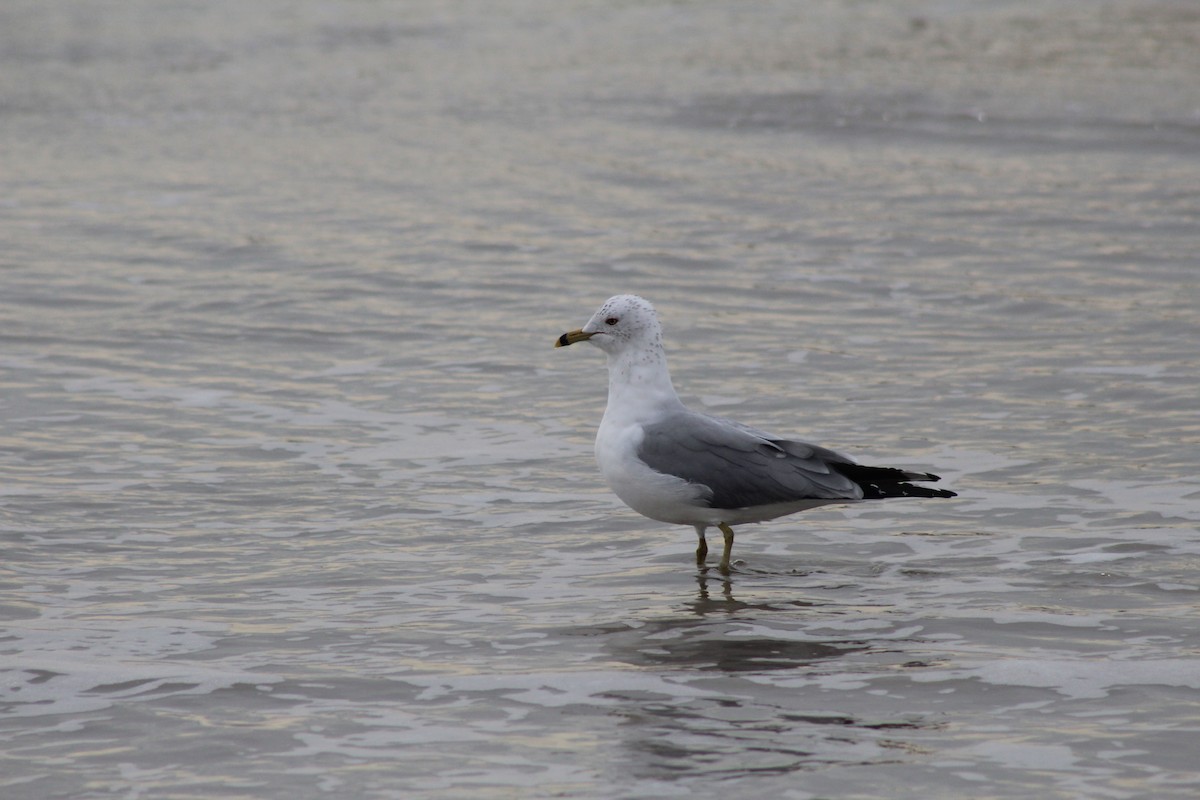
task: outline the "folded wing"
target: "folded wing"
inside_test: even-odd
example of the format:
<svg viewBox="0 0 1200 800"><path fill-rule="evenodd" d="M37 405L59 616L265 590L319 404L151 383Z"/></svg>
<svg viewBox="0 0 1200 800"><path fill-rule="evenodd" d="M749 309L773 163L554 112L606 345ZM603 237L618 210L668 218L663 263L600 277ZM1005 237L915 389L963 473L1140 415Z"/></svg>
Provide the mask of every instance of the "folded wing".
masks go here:
<svg viewBox="0 0 1200 800"><path fill-rule="evenodd" d="M805 443L778 439L766 433L734 422L685 410L643 428L644 437L636 455L654 470L676 476L705 488L710 507L734 509L808 500L856 500L864 498L864 491L853 478L843 473L840 468L857 466L848 458L829 449Z"/></svg>

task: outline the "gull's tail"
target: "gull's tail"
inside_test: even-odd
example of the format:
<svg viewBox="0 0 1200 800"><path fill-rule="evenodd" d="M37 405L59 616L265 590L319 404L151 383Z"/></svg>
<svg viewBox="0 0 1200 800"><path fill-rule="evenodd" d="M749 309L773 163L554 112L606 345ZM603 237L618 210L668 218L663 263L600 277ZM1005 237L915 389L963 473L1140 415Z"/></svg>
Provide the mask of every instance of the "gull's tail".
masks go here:
<svg viewBox="0 0 1200 800"><path fill-rule="evenodd" d="M935 482L940 480L939 476L929 473L919 473L894 468L872 467L852 463L832 462L829 466L855 483L863 490L863 499L878 499L900 497L946 498L958 496L952 491L916 485L911 482Z"/></svg>

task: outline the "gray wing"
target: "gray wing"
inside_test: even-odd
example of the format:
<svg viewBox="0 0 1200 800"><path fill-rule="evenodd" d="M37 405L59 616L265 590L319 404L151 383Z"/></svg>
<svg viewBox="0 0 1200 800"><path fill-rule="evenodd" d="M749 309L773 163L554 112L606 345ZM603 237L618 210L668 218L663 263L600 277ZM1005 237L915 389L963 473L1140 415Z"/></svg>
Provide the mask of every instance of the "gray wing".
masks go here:
<svg viewBox="0 0 1200 800"><path fill-rule="evenodd" d="M711 507L733 509L812 499L860 499L864 494L858 485L831 467L832 463L853 464L851 460L831 450L806 443L784 440L734 422L685 410L644 428L644 438L637 452L638 457L654 470L679 477L707 488L710 494L707 499Z"/></svg>

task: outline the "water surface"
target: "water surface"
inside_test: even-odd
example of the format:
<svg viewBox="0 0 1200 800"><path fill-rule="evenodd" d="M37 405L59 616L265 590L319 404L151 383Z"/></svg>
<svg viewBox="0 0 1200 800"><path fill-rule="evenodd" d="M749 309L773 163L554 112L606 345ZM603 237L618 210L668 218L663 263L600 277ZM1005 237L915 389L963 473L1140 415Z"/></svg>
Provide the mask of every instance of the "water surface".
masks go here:
<svg viewBox="0 0 1200 800"><path fill-rule="evenodd" d="M1 13L0 434L0 787L5 798L588 797L1193 797L1200 710L1200 418L1199 414L1200 16L1188 3L1115 2L1094 10L1067 3L529 3L9 3ZM693 532L640 519L603 488L589 451L607 385L599 352L550 346L611 293L640 292L661 309L677 388L692 406L841 449L866 461L937 471L959 499L825 509L740 530L731 578L695 569Z"/></svg>

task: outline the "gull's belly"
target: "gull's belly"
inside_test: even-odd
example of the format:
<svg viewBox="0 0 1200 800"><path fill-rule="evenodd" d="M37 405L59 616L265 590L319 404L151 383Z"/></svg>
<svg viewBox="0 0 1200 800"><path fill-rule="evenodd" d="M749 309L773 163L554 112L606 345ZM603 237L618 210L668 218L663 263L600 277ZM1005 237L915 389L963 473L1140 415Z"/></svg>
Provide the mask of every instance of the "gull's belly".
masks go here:
<svg viewBox="0 0 1200 800"><path fill-rule="evenodd" d="M656 472L644 466L639 466L616 474L601 469L606 481L619 499L635 511L649 518L664 522L680 524L715 524L720 521L717 515L699 499L701 492L693 485L679 478Z"/></svg>
<svg viewBox="0 0 1200 800"><path fill-rule="evenodd" d="M652 470L635 456L642 437L641 425L618 426L602 423L596 442L596 458L605 481L621 501L642 515L659 521L680 524L717 524L721 517L702 500L703 490L681 478Z"/></svg>

